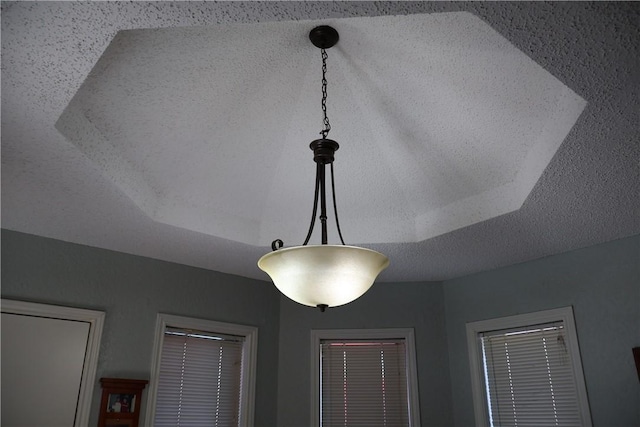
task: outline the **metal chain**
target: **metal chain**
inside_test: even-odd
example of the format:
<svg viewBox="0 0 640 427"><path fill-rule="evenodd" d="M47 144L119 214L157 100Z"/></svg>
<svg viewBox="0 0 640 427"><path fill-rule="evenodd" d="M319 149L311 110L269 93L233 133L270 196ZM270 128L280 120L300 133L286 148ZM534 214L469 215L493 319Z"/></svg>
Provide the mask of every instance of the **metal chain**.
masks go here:
<svg viewBox="0 0 640 427"><path fill-rule="evenodd" d="M330 132L331 128L328 116L327 115L326 102L327 94L327 90L326 69L327 71L326 62L328 56L325 49L321 49L322 59L322 105L323 117L324 129L320 133L323 139L326 139L329 132Z"/></svg>

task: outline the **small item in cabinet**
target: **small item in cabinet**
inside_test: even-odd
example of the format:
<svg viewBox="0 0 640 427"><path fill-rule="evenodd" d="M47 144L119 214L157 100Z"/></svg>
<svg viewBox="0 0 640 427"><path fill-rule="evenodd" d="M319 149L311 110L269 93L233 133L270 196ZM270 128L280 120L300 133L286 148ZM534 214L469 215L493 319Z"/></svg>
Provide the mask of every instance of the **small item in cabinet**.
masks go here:
<svg viewBox="0 0 640 427"><path fill-rule="evenodd" d="M101 378L100 380L102 387L102 395L98 427L138 427L142 392L149 381L145 380L112 378Z"/></svg>

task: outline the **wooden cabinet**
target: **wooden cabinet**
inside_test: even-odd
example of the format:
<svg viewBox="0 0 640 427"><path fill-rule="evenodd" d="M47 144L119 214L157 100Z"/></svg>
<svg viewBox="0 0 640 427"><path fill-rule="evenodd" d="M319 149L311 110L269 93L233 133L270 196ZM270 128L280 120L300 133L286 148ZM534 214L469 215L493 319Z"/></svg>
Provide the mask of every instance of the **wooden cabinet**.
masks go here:
<svg viewBox="0 0 640 427"><path fill-rule="evenodd" d="M148 382L147 380L107 378L101 378L102 394L98 427L138 427L142 393Z"/></svg>

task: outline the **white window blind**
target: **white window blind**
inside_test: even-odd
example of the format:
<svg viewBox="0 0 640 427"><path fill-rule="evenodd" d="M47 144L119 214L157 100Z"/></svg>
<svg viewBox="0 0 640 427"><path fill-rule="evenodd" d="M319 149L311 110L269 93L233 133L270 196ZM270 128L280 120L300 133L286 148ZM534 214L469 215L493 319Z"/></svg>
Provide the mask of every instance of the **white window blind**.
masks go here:
<svg viewBox="0 0 640 427"><path fill-rule="evenodd" d="M407 392L407 366L406 348L404 339L386 339L382 340L320 340L320 371L321 375L320 382L320 425L324 427L347 426L391 426L396 427L409 426L409 420Z"/></svg>
<svg viewBox="0 0 640 427"><path fill-rule="evenodd" d="M165 333L162 347L156 399L155 426L160 427L192 426L238 426L241 396L243 347L244 337L185 330L167 327Z"/></svg>
<svg viewBox="0 0 640 427"><path fill-rule="evenodd" d="M582 422L570 348L568 344L563 321L544 324L480 333L481 346L490 422L491 426L533 426L537 427L552 426L581 426Z"/></svg>

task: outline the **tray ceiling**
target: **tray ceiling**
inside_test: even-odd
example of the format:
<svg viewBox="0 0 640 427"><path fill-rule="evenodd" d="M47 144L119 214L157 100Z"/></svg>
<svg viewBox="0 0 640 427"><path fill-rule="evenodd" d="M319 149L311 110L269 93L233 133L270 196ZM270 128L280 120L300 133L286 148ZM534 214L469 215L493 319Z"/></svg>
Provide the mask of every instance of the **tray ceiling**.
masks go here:
<svg viewBox="0 0 640 427"><path fill-rule="evenodd" d="M630 70L639 50L632 23L639 7L625 4L408 3L249 2L211 3L2 3L2 227L15 230L267 280L254 264L273 239L282 238L288 246L301 244L311 213L314 166L308 144L320 131L320 54L306 39L309 29L318 24L334 25L342 37L328 58L330 137L341 144L335 163L338 205L343 233L349 244L362 244L389 254L392 264L380 279L387 281L446 279L639 233L638 200L637 83Z"/></svg>
<svg viewBox="0 0 640 427"><path fill-rule="evenodd" d="M308 146L320 127L320 53L308 40L309 29L328 23L341 33L340 43L330 51L328 113L333 122L331 136L343 146L337 155L339 210L344 232L351 244L418 242L519 209L583 109L586 102L474 15L464 12L413 15L121 31L109 45L55 126L153 220L250 245L268 246L277 236L295 244L305 236L312 196L315 166Z"/></svg>

